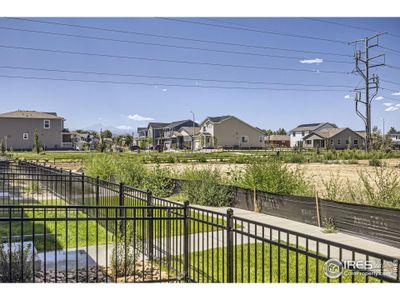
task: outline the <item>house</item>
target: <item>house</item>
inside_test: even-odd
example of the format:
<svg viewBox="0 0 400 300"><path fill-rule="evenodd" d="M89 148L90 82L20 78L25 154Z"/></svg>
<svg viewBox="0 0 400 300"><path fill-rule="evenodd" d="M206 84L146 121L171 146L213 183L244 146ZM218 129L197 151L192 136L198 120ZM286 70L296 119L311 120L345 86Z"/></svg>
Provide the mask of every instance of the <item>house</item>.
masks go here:
<svg viewBox="0 0 400 300"><path fill-rule="evenodd" d="M393 144L396 148L399 148L400 146L400 131L391 131L388 133L391 140Z"/></svg>
<svg viewBox="0 0 400 300"><path fill-rule="evenodd" d="M34 147L35 131L37 131L40 143L46 150L58 150L70 147L70 141L68 141L68 134L64 134L65 136L66 144L63 143L64 118L58 115L54 112L42 112L22 110L0 114L0 138L5 144L8 149L19 150L30 150Z"/></svg>
<svg viewBox="0 0 400 300"><path fill-rule="evenodd" d="M162 128L163 133L164 134L157 139L156 138L156 143L160 145L163 145L163 148L169 149L174 148L179 148L178 143L178 138L179 140L181 135L178 131L183 127L197 127L198 125L197 123L191 120L183 120L181 121L175 121L166 125ZM158 140L163 140L159 143Z"/></svg>
<svg viewBox="0 0 400 300"><path fill-rule="evenodd" d="M199 132L195 137L195 149L212 148L241 148L247 149L254 148L261 148L265 145L264 141L265 135L263 131L255 127L254 127L234 116L228 115L226 116L208 117L201 123Z"/></svg>
<svg viewBox="0 0 400 300"><path fill-rule="evenodd" d="M290 136L290 147L302 147L303 145L303 141L304 137L312 132L316 132L323 129L330 128L338 128L335 124L327 122L323 122L325 123L318 123L302 124L293 129L289 132Z"/></svg>
<svg viewBox="0 0 400 300"><path fill-rule="evenodd" d="M163 127L169 124L168 123L152 122L151 122L148 124L147 131L147 137L149 141L149 148L151 148L153 149L160 145L159 143L163 142L161 141L163 140L159 138L163 136Z"/></svg>
<svg viewBox="0 0 400 300"><path fill-rule="evenodd" d="M200 129L200 127L196 126L192 127L181 127L178 132L179 133L178 140L178 148L183 149L190 149L194 150L194 144L195 136L199 133Z"/></svg>
<svg viewBox="0 0 400 300"><path fill-rule="evenodd" d="M269 135L271 136L266 136L265 141L268 146L288 147L290 147L290 136L286 135Z"/></svg>
<svg viewBox="0 0 400 300"><path fill-rule="evenodd" d="M91 150L95 150L99 141L99 139L89 132L73 132L71 133L72 137L73 149L78 150L84 150L86 149Z"/></svg>
<svg viewBox="0 0 400 300"><path fill-rule="evenodd" d="M314 131L310 133L303 138L303 148L320 148L342 150L352 148L364 148L365 138L361 134L350 129L351 128L325 128L320 130Z"/></svg>

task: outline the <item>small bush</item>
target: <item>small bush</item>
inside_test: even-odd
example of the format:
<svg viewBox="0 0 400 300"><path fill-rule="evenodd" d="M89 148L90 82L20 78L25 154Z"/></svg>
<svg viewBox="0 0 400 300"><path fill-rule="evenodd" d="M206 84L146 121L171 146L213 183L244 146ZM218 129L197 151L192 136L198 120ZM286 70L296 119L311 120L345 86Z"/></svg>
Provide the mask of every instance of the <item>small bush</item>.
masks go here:
<svg viewBox="0 0 400 300"><path fill-rule="evenodd" d="M269 160L267 161L254 161L250 164L246 166L245 170L237 176L234 183L242 187L247 188L260 190L268 192L290 195L307 195L311 194L311 189L305 178L303 173L299 169L291 170L283 163L277 160Z"/></svg>
<svg viewBox="0 0 400 300"><path fill-rule="evenodd" d="M187 197L190 202L196 204L210 206L226 206L230 204L231 198L231 192L228 186L224 185L224 181L220 173L215 169L193 170L186 169L181 175L185 180L182 186L182 191Z"/></svg>
<svg viewBox="0 0 400 300"><path fill-rule="evenodd" d="M33 277L32 264L30 260L32 257L31 245L21 243L16 246L11 252L11 264L10 261L10 253L9 249L5 249L4 244L0 242L0 282L8 283L25 282L32 282Z"/></svg>
<svg viewBox="0 0 400 300"><path fill-rule="evenodd" d="M374 159L370 159L369 162L369 166L379 167L383 165L381 160L380 160L376 158L372 158Z"/></svg>

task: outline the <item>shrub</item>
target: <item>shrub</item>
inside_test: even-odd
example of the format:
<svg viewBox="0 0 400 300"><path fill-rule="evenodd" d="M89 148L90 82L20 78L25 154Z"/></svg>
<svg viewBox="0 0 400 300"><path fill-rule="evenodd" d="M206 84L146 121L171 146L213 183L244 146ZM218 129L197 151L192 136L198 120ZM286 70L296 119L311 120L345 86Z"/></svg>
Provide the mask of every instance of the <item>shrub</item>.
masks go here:
<svg viewBox="0 0 400 300"><path fill-rule="evenodd" d="M217 169L192 170L186 169L181 175L185 180L182 185L182 191L187 197L190 202L196 204L210 206L226 206L230 204L231 198L231 192L228 186L224 185L224 181L220 173Z"/></svg>
<svg viewBox="0 0 400 300"><path fill-rule="evenodd" d="M273 193L292 195L307 195L311 194L311 189L304 177L304 175L299 169L291 170L282 162L274 159L266 161L253 161L251 164L247 165L243 172L235 179L235 184L245 188L255 189Z"/></svg>
<svg viewBox="0 0 400 300"><path fill-rule="evenodd" d="M33 278L32 263L30 259L32 256L31 245L27 244L19 243L16 247L12 249L11 254L11 264L10 261L10 253L9 249L5 249L4 244L0 242L0 282L10 283L21 282L31 282Z"/></svg>
<svg viewBox="0 0 400 300"><path fill-rule="evenodd" d="M3 140L1 140L0 145L0 152L3 156L6 152L6 148L5 144Z"/></svg>
<svg viewBox="0 0 400 300"><path fill-rule="evenodd" d="M117 170L115 158L110 154L102 154L98 155L92 155L89 159L85 160L84 167L86 174L93 177L99 176L102 180L110 180L115 175Z"/></svg>
<svg viewBox="0 0 400 300"><path fill-rule="evenodd" d="M378 158L374 158L369 160L369 165L371 166L378 167L383 165L381 160L377 159Z"/></svg>
<svg viewBox="0 0 400 300"><path fill-rule="evenodd" d="M168 197L172 195L174 191L174 182L171 178L171 174L168 170L157 165L154 169L146 171L145 176L143 179L142 188L148 190L152 191L153 195L160 197Z"/></svg>
<svg viewBox="0 0 400 300"><path fill-rule="evenodd" d="M123 225L122 221L119 221L117 225L119 229L116 244L112 250L111 265L110 267L112 274L110 274L115 281L118 277L130 276L135 274L136 263L140 257L143 252L141 239L134 230L133 222L127 223L126 228Z"/></svg>

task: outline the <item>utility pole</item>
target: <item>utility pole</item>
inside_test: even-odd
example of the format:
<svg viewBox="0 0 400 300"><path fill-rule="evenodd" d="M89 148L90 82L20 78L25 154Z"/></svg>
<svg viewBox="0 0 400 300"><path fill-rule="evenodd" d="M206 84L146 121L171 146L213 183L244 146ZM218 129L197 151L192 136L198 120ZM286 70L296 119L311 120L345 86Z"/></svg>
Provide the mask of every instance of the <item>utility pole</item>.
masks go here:
<svg viewBox="0 0 400 300"><path fill-rule="evenodd" d="M353 73L359 74L364 80L365 84L364 88L356 88L354 91L356 92L355 101L355 107L357 115L362 119L365 125L366 136L365 147L366 152L370 150L371 136L371 104L374 98L378 94L379 88L379 76L374 74L370 76L371 69L385 65L385 54L380 54L370 57L370 49L379 46L379 37L386 33L380 33L373 36L357 40L350 43L355 45L356 50L354 56L356 65ZM359 109L359 103L365 105L365 113L362 113ZM363 51L357 49L358 43L363 43L364 48ZM374 63L373 61L379 58L383 58L383 62L378 62ZM362 91L364 91L365 101L362 100ZM371 96L370 90L375 90ZM375 43L371 44L375 39Z"/></svg>

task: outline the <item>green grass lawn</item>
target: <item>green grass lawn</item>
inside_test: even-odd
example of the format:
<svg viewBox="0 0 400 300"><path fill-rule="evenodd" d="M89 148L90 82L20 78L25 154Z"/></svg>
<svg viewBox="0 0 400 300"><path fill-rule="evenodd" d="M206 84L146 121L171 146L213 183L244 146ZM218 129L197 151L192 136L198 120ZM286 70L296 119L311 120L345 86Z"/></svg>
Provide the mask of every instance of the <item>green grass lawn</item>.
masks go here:
<svg viewBox="0 0 400 300"><path fill-rule="evenodd" d="M287 252L284 248L264 243L242 244L234 247L234 282L244 283L279 282L291 282L310 283L321 282L329 282L324 273L324 261L315 259L299 253L296 267L296 252L290 250ZM216 248L205 251L190 253L190 277L198 282L227 282L226 261L227 255L226 248ZM365 275L354 275L354 282L365 283ZM342 282L352 282L351 275L347 274L342 277ZM376 278L369 277L368 282L380 282ZM331 279L330 282L335 283L339 282L339 279ZM296 278L296 268L298 270L297 281ZM307 259L308 261L308 273L307 270ZM277 265L280 261L280 266Z"/></svg>

